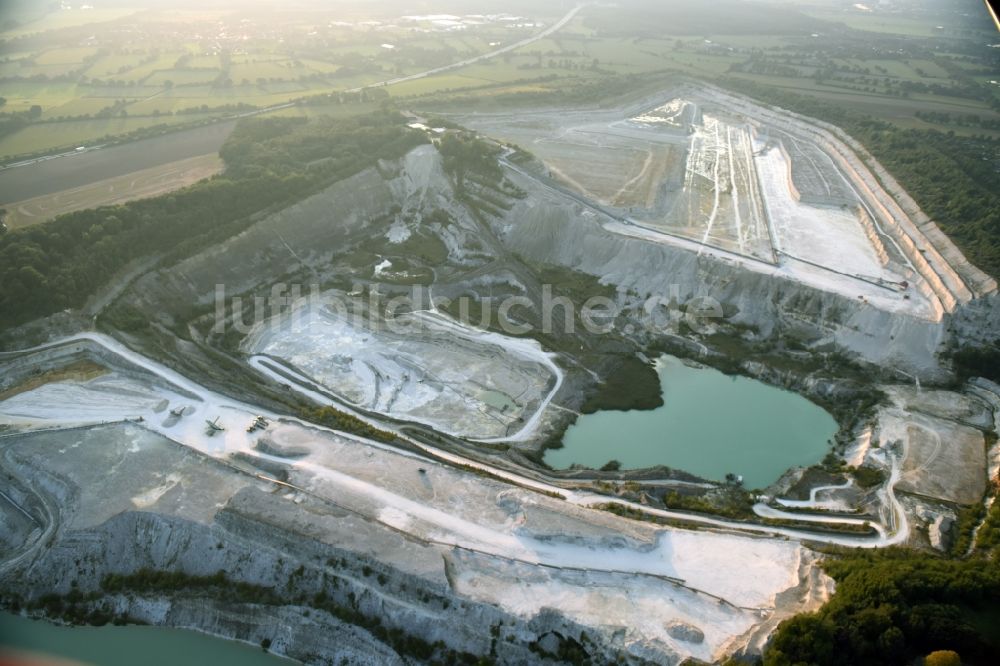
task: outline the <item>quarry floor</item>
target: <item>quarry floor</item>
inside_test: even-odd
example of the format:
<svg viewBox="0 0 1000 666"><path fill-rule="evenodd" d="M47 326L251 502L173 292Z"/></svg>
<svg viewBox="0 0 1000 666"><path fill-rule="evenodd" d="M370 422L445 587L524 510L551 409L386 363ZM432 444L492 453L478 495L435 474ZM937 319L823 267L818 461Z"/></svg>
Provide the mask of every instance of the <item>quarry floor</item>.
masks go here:
<svg viewBox="0 0 1000 666"><path fill-rule="evenodd" d="M881 257L854 210L872 206L823 150L800 137L785 136L797 126L790 119L787 125L765 124L749 118L714 95L688 90L682 96L615 109L583 111L569 108L455 115L457 121L489 137L519 146L539 159L545 173L506 163L511 170L570 194L606 217L605 228L614 232L681 247L731 261L756 272L785 277L814 288L866 301L879 309L933 321L937 317L936 304L920 287L922 279L894 239L878 228L879 241L891 261ZM796 177L820 192L834 190L839 198L818 202L796 192L791 182ZM780 140L808 151L792 163ZM692 114L704 120L691 122Z"/></svg>
<svg viewBox="0 0 1000 666"><path fill-rule="evenodd" d="M94 528L126 512L144 512L215 525L223 511L361 553L401 572L448 585L454 594L531 618L553 607L583 625L623 638L627 650L671 664L687 657L710 661L762 641L783 617L819 606L830 593L831 583L818 568L811 544L868 547L922 543L929 525L954 506L981 500L988 469L997 468L996 450L985 452L983 432L996 422L993 408L971 394L896 386L850 454L852 463L882 469L885 481L867 490L850 481L813 487L807 499L759 498L756 523L661 509L504 467L474 453L475 443L526 442L537 437L566 378L555 357L535 342L472 329L431 308L408 315L421 331L396 334L308 305L256 328L242 345L252 369L316 404L330 406L396 437L400 447L321 427L224 396L102 334L83 333L30 350L0 355L0 363L20 364L26 380L0 393L0 468L15 479L58 479L76 490L62 497L46 482L0 494L0 579L27 569L51 540ZM554 112L479 116L461 121L500 139L529 142L549 174L504 161L510 175L569 195L610 232L679 247L863 301L880 310L933 320L934 309L914 279L902 290L878 282L900 282L906 257L884 262L856 216L841 207L810 205L794 195L787 156L765 135L717 109L689 135L676 131L700 107L683 102L634 110L633 115ZM405 422L471 442L467 455L414 437ZM29 369L84 355L89 362L71 370L33 376ZM810 186L854 194L833 182L842 175L818 166ZM409 178L434 167L432 146L412 153ZM644 520L626 519L605 510L612 504ZM297 225L306 249L314 241L307 226ZM212 259L198 269L214 279L218 267ZM824 531L828 527L857 528L857 533Z"/></svg>
<svg viewBox="0 0 1000 666"><path fill-rule="evenodd" d="M30 352L41 359L91 349L99 351L108 371L13 390L0 405L0 461L20 476L29 470L69 480L81 493L72 507L49 505L50 525L21 525L23 544L8 551L0 576L27 565L51 530L86 530L124 511L148 511L209 523L224 506L254 513L254 491L286 500L297 529L366 551L388 564L421 575L440 575L440 556L426 553L451 553L461 565L452 582L455 592L527 616L555 606L583 624L625 626L627 644L670 646L670 652L710 660L760 637L755 634L778 618L822 602L827 584L815 575L813 554L801 541L872 547L907 540L907 520L892 492L902 470L893 458L884 501L886 520L876 537L823 534L650 509L627 501L542 482L411 440L417 454L261 410L214 393L101 334L85 334ZM681 529L623 519L595 508L611 501L659 518L684 519L700 529ZM671 636L666 627L678 622L700 629L705 640L692 643ZM308 507L318 501L352 517L348 523L333 524ZM419 549L374 547L388 534L403 535ZM259 414L270 423L250 433L248 427ZM6 499L4 514L17 515L17 503ZM838 522L819 515L816 522Z"/></svg>

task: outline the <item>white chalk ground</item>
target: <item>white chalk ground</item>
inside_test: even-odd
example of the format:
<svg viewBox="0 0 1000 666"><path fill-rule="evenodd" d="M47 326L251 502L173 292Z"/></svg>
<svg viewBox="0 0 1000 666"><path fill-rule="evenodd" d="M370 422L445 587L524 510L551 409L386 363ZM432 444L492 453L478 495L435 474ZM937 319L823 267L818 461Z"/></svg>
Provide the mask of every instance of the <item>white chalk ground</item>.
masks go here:
<svg viewBox="0 0 1000 666"><path fill-rule="evenodd" d="M915 406L906 402L906 397L916 395L907 388L888 391L896 404L879 410L876 435L883 447L896 443L902 452L902 459L899 489L924 496L967 505L979 502L986 490L986 471L988 467L982 431L955 421L919 411L920 403ZM942 411L949 412L964 402L960 397L950 401L940 396L938 400ZM870 457L882 451L871 450Z"/></svg>
<svg viewBox="0 0 1000 666"><path fill-rule="evenodd" d="M644 507L620 499L560 488L426 445L395 429L396 436L445 463L271 413L221 396L97 333L85 333L35 352L43 355L72 352L94 343L153 374L155 383L113 374L93 380L63 382L58 389L39 387L0 403L0 422L21 429L63 428L69 425L143 416L142 426L201 453L227 461L235 453L285 465L290 471L290 499L304 489L348 508L371 521L437 544L525 568L547 581L526 595L522 576L509 576L491 592L493 601L517 611L554 606L585 622L602 616L607 608L618 609L627 647L637 654L651 645L666 645L679 654L712 660L773 615L775 596L801 585L806 572L798 539L848 546L875 547L905 542L910 528L892 489L901 476L896 456L892 456L890 478L881 493L886 525L874 524L879 536L819 535L783 527L761 526ZM767 536L755 537L715 531L688 531L625 520L585 508L611 502L670 519L683 519L721 530L751 530ZM705 641L696 645L669 635L665 627L677 619L705 632ZM766 507L765 516L848 524L852 519L785 513ZM166 477L147 493L129 499L139 507L176 486ZM258 413L273 421L265 432L245 432ZM226 430L210 436L205 421L216 419ZM263 437L274 443L275 453L263 453L256 448ZM487 472L503 481L472 474L451 464ZM114 396L118 390L126 400L118 404ZM317 395L317 402L331 404L330 399ZM460 574L475 579L481 571ZM169 413L183 408L181 418ZM392 428L363 417L375 426Z"/></svg>
<svg viewBox="0 0 1000 666"><path fill-rule="evenodd" d="M756 141L754 150L762 152L755 157L761 187L776 237L774 241L779 251L845 273L872 278L880 278L898 282L903 278L886 269L880 262L854 211L838 207L809 205L795 199L789 186L788 163L783 153L776 149L764 150L765 143Z"/></svg>
<svg viewBox="0 0 1000 666"><path fill-rule="evenodd" d="M882 288L873 284L801 262L782 258L782 263L776 266L762 261L756 261L726 250L701 244L693 240L667 235L652 229L610 220L601 226L609 231L671 246L680 247L699 254L712 256L762 274L780 276L824 291L842 294L850 298L864 297L866 301L878 309L890 312L904 312L913 316L933 321L937 318L929 301L912 286L904 293L911 298L904 299L904 294Z"/></svg>
<svg viewBox="0 0 1000 666"><path fill-rule="evenodd" d="M20 428L40 429L142 416L142 426L210 456L225 459L237 452L288 465L291 483L357 511L372 520L445 546L458 546L469 551L526 567L545 580L528 594L516 578L496 588L490 599L515 611L527 613L554 606L583 621L598 621L608 607L613 618L627 628L627 644L667 644L679 654L713 660L728 643L769 617L775 596L800 583L801 546L796 541L671 529L628 521L521 489L517 511L531 514L536 506L545 508L531 524L548 525L543 532L525 530L505 507L510 503L511 486L411 454L268 414L274 424L264 432L246 433L246 427L261 410L217 395L101 335L83 335L176 386L178 390L113 373L88 381L66 381L29 390L0 403L0 422ZM130 499L135 507L149 506L185 480L165 477L159 485ZM705 632L704 643L693 644L669 636L666 626L680 620ZM272 438L280 448L294 445L304 450L290 457L263 454L254 447L261 437ZM227 430L211 435L204 421L216 418ZM525 480L570 498L575 493ZM184 417L169 414L174 409L184 409ZM495 469L497 475L517 476ZM660 577L679 579L681 585Z"/></svg>
<svg viewBox="0 0 1000 666"><path fill-rule="evenodd" d="M150 387L114 374L108 374L82 383L72 382L48 383L28 392L15 395L0 404L0 418L43 420L51 424L102 421L116 421L146 413L164 412L169 399L150 391Z"/></svg>
<svg viewBox="0 0 1000 666"><path fill-rule="evenodd" d="M461 326L435 313L420 313L395 319L399 329L389 329L388 324L334 311L307 300L285 315L259 324L243 344L248 353L280 360L351 406L401 419L422 423L451 434L480 440L530 436L529 424L535 423L561 380L561 373L539 346ZM256 362L253 367L266 372L266 366Z"/></svg>
<svg viewBox="0 0 1000 666"><path fill-rule="evenodd" d="M871 447L873 435L873 428L869 426L864 428L857 438L846 447L843 455L845 463L849 466L856 467L862 465Z"/></svg>
<svg viewBox="0 0 1000 666"><path fill-rule="evenodd" d="M519 537L518 544L528 556L517 558L523 561L545 563L559 563L559 566L599 571L638 572L677 578L698 590L722 598L735 605L750 608L766 608L772 605L774 592L797 584L800 550L787 542L770 539L753 540L746 537L716 533L665 530L659 532L656 548L649 550L545 541L526 536ZM734 553L738 553L739 567L755 571L753 578L733 576ZM514 550L508 556L515 556L518 551Z"/></svg>
<svg viewBox="0 0 1000 666"><path fill-rule="evenodd" d="M629 119L630 122L641 125L666 125L679 128L684 127L684 121L683 116L692 103L680 98L675 98L656 108Z"/></svg>
<svg viewBox="0 0 1000 666"><path fill-rule="evenodd" d="M713 115L705 113L700 124L693 125L688 149L683 182L682 213L673 212L667 226L680 225L674 232L689 236L707 245L723 247L770 262L773 256L753 162L750 133L746 126L730 124Z"/></svg>
<svg viewBox="0 0 1000 666"><path fill-rule="evenodd" d="M553 577L526 566L498 567L467 557L458 559L461 566L451 580L456 591L481 601L490 602L502 596L506 608L527 617L554 607L580 623L599 626L624 628L623 637L631 652L657 663L664 663L662 648L664 643L676 657L668 663L678 663L687 655L708 663L717 661L748 632L752 631L758 620L753 612L738 610L688 590L654 579L623 579L594 572L572 576ZM704 637L702 641L683 640L668 634L664 629L676 623L701 631ZM661 650L654 651L645 646L660 643Z"/></svg>

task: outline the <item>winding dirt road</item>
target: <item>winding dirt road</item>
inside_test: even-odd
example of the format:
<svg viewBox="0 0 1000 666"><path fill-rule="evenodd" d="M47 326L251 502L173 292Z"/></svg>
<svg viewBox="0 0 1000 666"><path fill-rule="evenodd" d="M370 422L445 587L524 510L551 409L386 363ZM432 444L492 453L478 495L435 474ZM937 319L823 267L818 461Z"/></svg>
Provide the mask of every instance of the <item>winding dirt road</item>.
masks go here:
<svg viewBox="0 0 1000 666"><path fill-rule="evenodd" d="M886 526L868 521L878 533L875 537L815 533L807 530L734 521L678 511L655 509L633 502L586 491L569 490L429 445L407 434L404 430L352 410L326 396L299 385L288 377L279 375L274 378L314 401L351 414L374 427L389 431L430 458L463 467L478 470L523 488L560 497L576 505L587 507L615 504L651 517L683 521L699 525L850 547L882 547L904 542L909 537L909 526L902 506L892 490L901 475L901 463L896 457L892 456L892 472L882 491L889 513ZM0 354L0 358L49 349L82 341L94 343L198 398L204 405L200 412L215 414L235 411L240 414L235 423L243 423L248 415L264 414L270 418L296 422L312 427L318 427L289 415L271 414L255 406L239 402L209 390L174 371L128 348L110 336L94 332L85 332L33 349ZM160 429L147 422L147 426L184 445L218 456L230 448L248 446L250 436L239 427L231 428L224 434L226 446L217 438L201 441L204 436L201 431ZM767 507L758 509L758 515L821 524L855 524L866 520L785 512ZM377 448L401 453L397 448L345 433L338 433ZM253 364L257 369L267 374L273 374L262 364Z"/></svg>

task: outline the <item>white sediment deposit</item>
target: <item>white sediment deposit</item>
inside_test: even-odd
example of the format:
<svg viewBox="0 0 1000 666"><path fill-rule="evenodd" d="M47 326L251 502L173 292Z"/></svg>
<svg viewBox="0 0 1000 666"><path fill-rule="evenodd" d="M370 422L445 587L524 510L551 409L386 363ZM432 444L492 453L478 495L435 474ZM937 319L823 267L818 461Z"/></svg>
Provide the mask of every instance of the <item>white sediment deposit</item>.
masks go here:
<svg viewBox="0 0 1000 666"><path fill-rule="evenodd" d="M574 640L598 663L715 661L734 651L758 652L779 621L825 601L831 585L800 540L869 548L905 542L913 533L894 486L966 503L977 459L931 485L919 472L955 460L941 455L939 435L961 437L963 450L973 451L988 414L981 401L897 392L898 405L884 411L857 456L887 469L886 483L871 492L878 516L870 534L826 533L658 509L546 480L503 459L481 440L510 442L537 437L544 412L562 386L573 388L570 351L556 359L536 341L474 330L432 307L407 314L424 332L398 336L301 303L297 318L260 316L242 351L253 353L248 369L232 348L176 366L198 370L185 376L102 334L86 333L21 355L1 354L0 391L12 391L0 404L0 473L7 481L0 507L0 584L30 599L44 591L98 593L102 576L155 568L206 576L217 572L288 596L279 603L223 602L193 593L123 594L102 598L119 611L157 624L188 626L257 643L267 637L275 651L302 659L394 664L398 655L374 633L308 605L320 595L347 617L378 618L384 627L511 664L531 663ZM981 337L1000 309L988 307L997 286L970 266L863 151L836 130L702 86L637 109L492 120L485 113L468 124L501 125L523 139L545 126L538 153L550 173L505 163L507 179L483 195L504 204L470 209L475 183L459 198L435 148L427 144L263 218L232 239L137 279L121 298L149 316L151 331L185 331L212 346L211 316L235 322L235 304L215 302L217 283L249 302L276 276L292 276L341 290L402 289L414 283L447 295L498 291L535 296L542 267L559 266L597 277L632 307L622 319L639 320L646 296L715 298L732 322L754 327L761 338L794 331L818 345L834 343L872 362L924 377L941 375L936 355L951 333ZM303 423L279 409L299 407L296 396L341 410L396 440L394 446ZM214 362L229 361L241 379L268 385L271 410L228 397L202 385L229 378ZM31 383L31 377L83 356L107 370L86 379ZM760 516L862 528L872 517L811 516L758 504ZM417 424L481 441L475 460L460 448L413 436ZM852 488L826 487L812 492L807 509L844 508ZM620 518L606 506L698 526L697 531ZM574 172L581 144L595 158ZM170 338L179 356L199 345ZM909 407L939 410L927 417L909 418ZM796 160L812 165L796 178Z"/></svg>
<svg viewBox="0 0 1000 666"><path fill-rule="evenodd" d="M441 640L454 649L489 654L490 633L481 628L500 623L511 637L498 647L501 662L524 663L528 644L555 632L557 641L589 634L588 652L603 661L622 655L675 664L690 655L709 662L752 641L764 625L815 604L813 557L795 540L673 529L631 521L406 452L263 412L272 423L261 433L244 430L257 410L216 394L98 335L34 353L48 359L89 348L105 360L110 373L95 380L55 384L77 405L71 419L95 426L64 429L66 416L48 406L54 387L31 388L0 404L0 422L29 431L5 438L0 467L21 487L17 502L41 527L0 565L4 585L30 598L41 590L68 593L72 580L82 592L96 591L106 573L127 574L145 567L207 576L224 569L231 578L283 591L295 599L311 599L318 593L431 642ZM162 593L114 596L109 601L120 611L157 624L187 626L244 640L272 639L272 649L300 658L328 646L327 633L344 641L334 654L379 653L384 647L372 637L321 612L310 612L307 622L301 602L232 606ZM143 421L100 425L114 415L101 406L116 394L137 398L121 407L120 417L140 411ZM212 434L205 423L215 413L226 430ZM313 625L322 636L307 638L300 627ZM182 409L184 415L171 421L170 411Z"/></svg>
<svg viewBox="0 0 1000 666"><path fill-rule="evenodd" d="M863 148L836 128L783 111L767 108L708 85L685 86L642 108L604 110L588 115L552 111L466 115L461 122L521 143L546 165L557 164L548 187L537 174L513 168L511 176L533 195L510 212L501 228L505 244L535 260L563 264L640 295L710 296L735 310L734 320L758 327L765 335L791 328L811 330L816 340L834 342L872 362L925 376L940 375L935 355L948 337L950 327L965 339L981 339L996 321L996 282L971 265ZM657 191L655 207L623 209L587 190L589 156L606 163L614 153L627 166L630 152L657 140L682 146L686 171L659 170L659 180L646 184ZM743 180L729 167L740 164L740 131L753 136L752 178ZM760 197L768 229L762 236L746 206L753 196ZM766 244L766 251L747 243L753 237ZM701 188L707 188L699 199L690 198Z"/></svg>
<svg viewBox="0 0 1000 666"><path fill-rule="evenodd" d="M449 325L444 317L419 313L383 322L376 313L338 313L318 303L305 301L278 319L262 322L243 343L249 353L269 357L289 366L352 406L398 418L423 423L452 434L475 439L495 439L516 436L557 390L561 372L538 346L456 324Z"/></svg>

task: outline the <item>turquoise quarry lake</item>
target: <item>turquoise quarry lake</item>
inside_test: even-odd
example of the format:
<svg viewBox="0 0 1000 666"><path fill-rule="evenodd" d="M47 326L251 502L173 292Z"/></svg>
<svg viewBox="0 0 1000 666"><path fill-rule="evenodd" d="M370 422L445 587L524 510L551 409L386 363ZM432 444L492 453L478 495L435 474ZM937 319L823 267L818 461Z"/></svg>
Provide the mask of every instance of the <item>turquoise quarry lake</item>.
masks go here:
<svg viewBox="0 0 1000 666"><path fill-rule="evenodd" d="M260 648L187 630L144 626L70 627L54 625L48 622L31 620L8 613L0 613L0 663L8 663L3 659L11 653L43 655L53 661L55 656L71 664L86 664L90 666L175 666L179 664L210 664L224 666L288 666L295 663L263 652Z"/></svg>
<svg viewBox="0 0 1000 666"><path fill-rule="evenodd" d="M663 407L646 411L605 411L581 416L565 433L562 448L547 450L544 461L553 468L564 469L575 463L598 468L613 459L619 461L624 469L642 468L661 464L713 480L722 480L730 472L742 476L747 488L763 488L774 482L791 466L815 464L823 458L839 426L828 412L799 395L748 378L729 376L711 368L693 367L674 357L664 356L657 363L664 403Z"/></svg>

